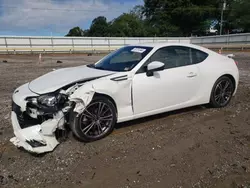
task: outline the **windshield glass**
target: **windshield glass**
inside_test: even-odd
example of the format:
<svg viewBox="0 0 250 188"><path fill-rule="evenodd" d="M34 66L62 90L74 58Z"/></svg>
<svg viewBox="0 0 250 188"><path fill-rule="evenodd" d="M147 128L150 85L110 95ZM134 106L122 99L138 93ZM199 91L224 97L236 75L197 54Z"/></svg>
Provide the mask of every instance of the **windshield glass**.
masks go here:
<svg viewBox="0 0 250 188"><path fill-rule="evenodd" d="M127 46L122 48L121 48L114 52L110 54L103 59L99 62L92 66L94 68L103 70L118 71L129 71L133 69L152 49L152 47L134 46Z"/></svg>

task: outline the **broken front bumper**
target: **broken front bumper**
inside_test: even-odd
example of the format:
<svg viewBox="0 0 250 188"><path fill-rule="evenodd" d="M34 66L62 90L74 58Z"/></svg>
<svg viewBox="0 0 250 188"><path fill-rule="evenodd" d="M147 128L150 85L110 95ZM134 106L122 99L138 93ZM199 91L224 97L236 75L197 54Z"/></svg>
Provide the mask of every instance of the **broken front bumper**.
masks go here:
<svg viewBox="0 0 250 188"><path fill-rule="evenodd" d="M65 121L62 113L62 117L45 121L40 124L36 124L34 123L39 123L39 121L35 119L30 118L25 112L21 112L21 111L20 107L13 102L12 107L11 118L12 124L14 131L15 137L11 138L10 141L15 145L20 148L23 148L28 151L34 153L42 153L52 151L59 143L56 138L54 133L57 127L61 122L59 121Z"/></svg>

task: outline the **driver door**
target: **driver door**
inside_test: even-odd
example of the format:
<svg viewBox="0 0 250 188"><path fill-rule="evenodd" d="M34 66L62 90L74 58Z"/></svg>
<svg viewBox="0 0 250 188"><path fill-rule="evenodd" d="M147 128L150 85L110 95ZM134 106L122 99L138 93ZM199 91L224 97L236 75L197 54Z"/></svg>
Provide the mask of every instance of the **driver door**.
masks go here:
<svg viewBox="0 0 250 188"><path fill-rule="evenodd" d="M148 113L151 114L159 112L181 108L187 106L193 101L198 90L200 82L199 79L199 70L196 64L192 64L191 55L191 49L186 47L176 46L162 48L155 52L151 57L133 77L133 96L134 114L136 115ZM153 76L147 76L145 69L146 65L154 61L159 61L165 64L165 69L161 71L154 72Z"/></svg>

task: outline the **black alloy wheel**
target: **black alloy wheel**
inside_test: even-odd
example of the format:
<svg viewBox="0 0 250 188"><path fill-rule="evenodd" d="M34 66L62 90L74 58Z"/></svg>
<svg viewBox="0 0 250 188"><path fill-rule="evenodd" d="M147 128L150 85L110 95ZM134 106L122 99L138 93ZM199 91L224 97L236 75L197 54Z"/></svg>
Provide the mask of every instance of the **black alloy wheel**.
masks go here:
<svg viewBox="0 0 250 188"><path fill-rule="evenodd" d="M224 76L220 78L216 81L216 82L213 88L211 96L210 103L212 106L217 108L224 107L228 105L231 99L234 92L234 86L232 80L228 77Z"/></svg>
<svg viewBox="0 0 250 188"><path fill-rule="evenodd" d="M114 105L108 98L102 97L98 97L92 100L92 101L81 114L77 115L76 113L71 124L71 128L75 136L79 139L83 141L87 141L88 142L98 140L104 137L105 137L113 131L117 118L116 110Z"/></svg>

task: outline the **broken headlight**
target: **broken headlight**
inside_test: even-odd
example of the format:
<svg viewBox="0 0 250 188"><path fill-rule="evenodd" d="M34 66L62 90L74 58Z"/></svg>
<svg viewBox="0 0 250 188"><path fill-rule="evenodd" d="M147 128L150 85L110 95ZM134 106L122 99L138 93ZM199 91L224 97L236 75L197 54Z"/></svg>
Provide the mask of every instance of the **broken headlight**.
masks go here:
<svg viewBox="0 0 250 188"><path fill-rule="evenodd" d="M46 106L51 107L52 107L59 103L59 102L61 98L61 94L57 94L59 95L43 95L37 98L38 102L39 103Z"/></svg>

